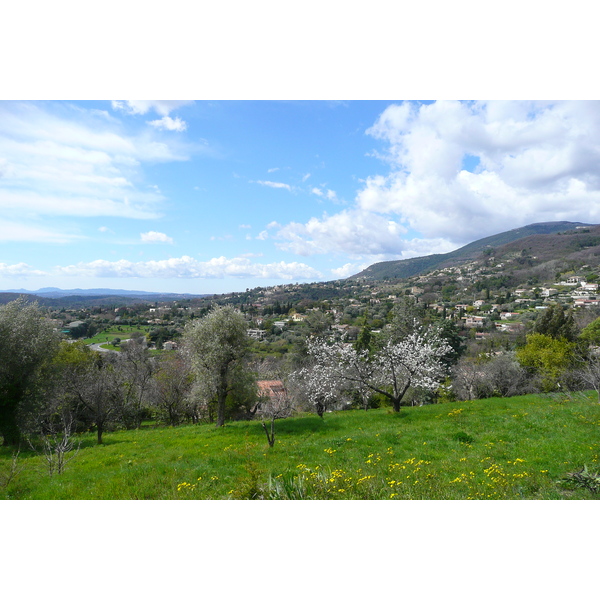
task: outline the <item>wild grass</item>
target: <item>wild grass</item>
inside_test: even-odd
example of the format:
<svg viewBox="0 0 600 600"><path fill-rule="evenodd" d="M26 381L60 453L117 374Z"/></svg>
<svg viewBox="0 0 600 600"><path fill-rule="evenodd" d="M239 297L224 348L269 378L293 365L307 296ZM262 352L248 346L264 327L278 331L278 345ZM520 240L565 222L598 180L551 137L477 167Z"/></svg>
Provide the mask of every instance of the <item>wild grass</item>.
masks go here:
<svg viewBox="0 0 600 600"><path fill-rule="evenodd" d="M302 415L276 422L277 442L270 449L260 422L231 422L220 430L209 424L170 428L149 426L136 430L107 433L104 445L96 445L94 433L81 435L79 453L61 475L50 475L44 465L44 457L22 448L16 469L11 449L0 448L0 472L14 473L0 489L0 497L14 499L445 499L587 499L595 496L587 489L565 483L566 476L587 466L590 471L598 472L600 448L600 407L590 396L533 395L404 408L397 414L388 409L327 413L323 419L313 415Z"/></svg>

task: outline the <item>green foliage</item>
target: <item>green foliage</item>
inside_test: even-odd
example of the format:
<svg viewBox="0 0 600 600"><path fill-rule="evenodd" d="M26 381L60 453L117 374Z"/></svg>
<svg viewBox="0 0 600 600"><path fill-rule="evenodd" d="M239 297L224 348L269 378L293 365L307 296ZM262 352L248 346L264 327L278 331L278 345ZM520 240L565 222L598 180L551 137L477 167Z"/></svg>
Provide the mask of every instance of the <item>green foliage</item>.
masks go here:
<svg viewBox="0 0 600 600"><path fill-rule="evenodd" d="M540 375L543 391L551 391L555 389L562 375L573 365L575 344L563 339L559 339L539 333L528 335L526 345L516 351L517 358L521 365Z"/></svg>
<svg viewBox="0 0 600 600"><path fill-rule="evenodd" d="M60 338L51 325L45 318L45 314L36 303L29 303L23 299L18 299L0 307L0 433L3 437L3 445L18 445L21 433L18 425L17 410L23 402L34 390L38 384L43 383L39 376L43 368L58 350Z"/></svg>
<svg viewBox="0 0 600 600"><path fill-rule="evenodd" d="M583 342L588 345L600 345L600 318L598 318L586 326L581 332L579 338Z"/></svg>
<svg viewBox="0 0 600 600"><path fill-rule="evenodd" d="M196 374L200 392L207 402L215 401L217 409L217 427L225 424L227 398L239 394L240 384L246 382L244 359L248 352L250 343L247 334L247 324L240 312L230 306L214 307L203 319L189 323L184 334L184 343Z"/></svg>
<svg viewBox="0 0 600 600"><path fill-rule="evenodd" d="M582 469L568 474L561 481L565 486L589 490L592 494L596 494L600 493L600 473L591 473L588 469L586 464Z"/></svg>
<svg viewBox="0 0 600 600"><path fill-rule="evenodd" d="M564 339L570 342L574 341L577 337L576 328L571 310L566 312L563 306L557 304L546 308L536 320L534 328L535 333L549 336L555 339Z"/></svg>

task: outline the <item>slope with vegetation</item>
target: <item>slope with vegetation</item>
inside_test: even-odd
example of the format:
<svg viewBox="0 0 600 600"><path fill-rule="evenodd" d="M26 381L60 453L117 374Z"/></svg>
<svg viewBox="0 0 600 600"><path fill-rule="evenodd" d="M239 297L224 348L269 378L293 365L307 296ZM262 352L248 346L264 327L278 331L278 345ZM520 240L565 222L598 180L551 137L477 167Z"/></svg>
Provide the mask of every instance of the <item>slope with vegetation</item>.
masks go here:
<svg viewBox="0 0 600 600"><path fill-rule="evenodd" d="M586 396L565 394L491 399L455 404L442 404L410 408L396 414L386 410L329 412L323 420L311 415L296 416L278 423L278 442L270 449L259 422L232 422L220 430L208 425L188 425L175 428L147 427L110 433L102 445L96 445L93 434L82 434L79 449L61 475L49 473L46 457L24 448L17 457L13 468L13 454L6 448L0 448L0 497L16 499L465 499L584 499L596 497L597 488L581 486L575 476L586 465L593 474L599 465L600 445L597 434L600 418L597 404Z"/></svg>

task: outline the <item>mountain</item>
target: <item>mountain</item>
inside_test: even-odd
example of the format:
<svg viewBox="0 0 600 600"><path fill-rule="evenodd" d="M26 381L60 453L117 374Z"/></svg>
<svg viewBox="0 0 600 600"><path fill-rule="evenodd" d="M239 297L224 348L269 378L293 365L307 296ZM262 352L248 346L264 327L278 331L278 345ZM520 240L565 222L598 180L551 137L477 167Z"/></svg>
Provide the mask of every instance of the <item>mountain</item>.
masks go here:
<svg viewBox="0 0 600 600"><path fill-rule="evenodd" d="M460 264L480 257L484 251L499 248L513 242L527 238L541 236L551 236L545 239L551 248L557 243L558 235L571 231L579 233L586 229L596 228L600 226L576 222L559 221L533 224L518 228L491 236L475 241L449 253L441 254L436 254L408 259L375 263L359 273L347 279L378 280L400 279L423 274L431 270L460 265ZM579 237L577 243L582 242ZM537 243L542 243L539 239Z"/></svg>
<svg viewBox="0 0 600 600"><path fill-rule="evenodd" d="M29 301L36 301L43 306L55 308L72 308L79 309L94 306L131 305L143 302L171 302L177 300L200 298L212 296L211 294L198 295L188 294L164 293L99 288L95 289L76 289L64 290L57 288L43 288L36 291L32 291L21 289L0 291L0 305L5 304L20 297L24 297Z"/></svg>
<svg viewBox="0 0 600 600"><path fill-rule="evenodd" d="M23 289L12 289L0 291L0 293L12 293L29 295L33 295L44 298L61 298L69 296L86 296L103 297L112 296L142 298L145 299L158 297L168 299L178 299L208 296L204 295L167 293L163 293L140 291L102 288L88 289L72 289L64 290L59 288L47 287L36 291L32 291Z"/></svg>

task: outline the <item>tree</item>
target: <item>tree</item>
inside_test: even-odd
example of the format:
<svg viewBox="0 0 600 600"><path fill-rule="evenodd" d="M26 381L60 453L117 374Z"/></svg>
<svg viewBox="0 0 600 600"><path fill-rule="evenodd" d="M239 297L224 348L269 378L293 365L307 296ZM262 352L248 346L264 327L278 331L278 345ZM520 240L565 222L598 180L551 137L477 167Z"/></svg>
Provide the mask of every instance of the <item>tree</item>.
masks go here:
<svg viewBox="0 0 600 600"><path fill-rule="evenodd" d="M343 393L357 392L364 394L365 388L373 392L381 394L390 400L395 412L399 411L404 398L409 389L414 388L431 391L436 390L446 371L443 358L451 350L448 344L435 332L431 330L424 332L419 327L399 341L388 340L377 350L371 354L363 350L357 351L351 344L339 343L331 344L322 339L309 340L308 350L314 364L301 370L299 374L310 386L318 413L324 399L331 403Z"/></svg>
<svg viewBox="0 0 600 600"><path fill-rule="evenodd" d="M556 339L562 338L570 342L574 341L577 334L574 319L571 311L567 311L560 305L556 304L547 308L543 312L536 320L534 327L534 333L546 335Z"/></svg>
<svg viewBox="0 0 600 600"><path fill-rule="evenodd" d="M163 355L158 363L157 369L153 376L153 397L154 405L158 408L160 416L173 426L178 425L184 417L186 412L186 400L191 390L193 379L190 369L180 352Z"/></svg>
<svg viewBox="0 0 600 600"><path fill-rule="evenodd" d="M22 297L5 305L0 307L0 431L4 445L18 445L21 435L17 420L18 407L33 390L41 369L52 357L58 349L60 335L54 331L53 327L45 318L37 303L29 303Z"/></svg>
<svg viewBox="0 0 600 600"><path fill-rule="evenodd" d="M187 324L184 334L184 346L189 355L190 360L200 384L203 395L208 398L215 398L217 405L217 427L223 426L225 421L225 412L227 396L235 388L236 378L244 369L244 359L248 351L249 343L247 332L247 325L241 313L231 306L219 306L213 308L204 318Z"/></svg>
<svg viewBox="0 0 600 600"><path fill-rule="evenodd" d="M528 335L526 345L516 351L517 358L521 365L533 372L539 374L541 378L541 384L544 391L551 391L556 388L560 378L573 363L575 344L570 342L563 338L557 339L550 336L538 333Z"/></svg>

